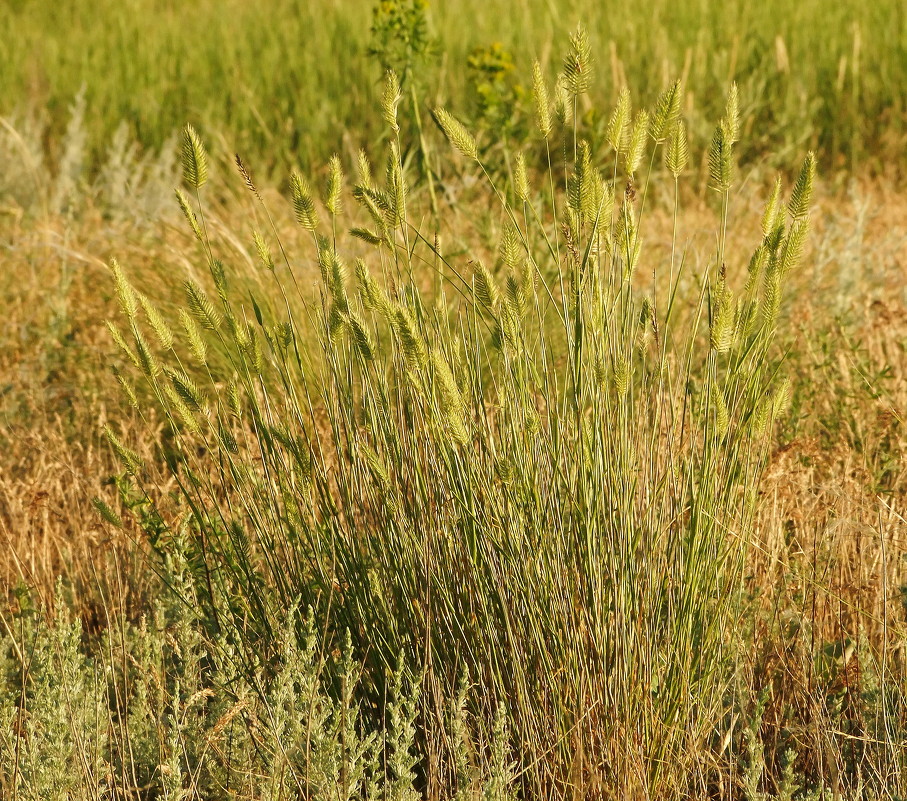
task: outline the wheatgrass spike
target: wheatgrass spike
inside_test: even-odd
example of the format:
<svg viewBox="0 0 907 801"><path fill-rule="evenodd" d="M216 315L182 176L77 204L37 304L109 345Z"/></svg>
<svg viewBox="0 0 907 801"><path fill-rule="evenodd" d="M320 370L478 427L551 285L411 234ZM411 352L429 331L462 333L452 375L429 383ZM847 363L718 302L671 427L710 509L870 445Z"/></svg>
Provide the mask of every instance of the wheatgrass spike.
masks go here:
<svg viewBox="0 0 907 801"><path fill-rule="evenodd" d="M181 154L184 180L186 184L198 190L207 182L208 173L207 154L199 136L192 125L188 124L183 131L182 146Z"/></svg>

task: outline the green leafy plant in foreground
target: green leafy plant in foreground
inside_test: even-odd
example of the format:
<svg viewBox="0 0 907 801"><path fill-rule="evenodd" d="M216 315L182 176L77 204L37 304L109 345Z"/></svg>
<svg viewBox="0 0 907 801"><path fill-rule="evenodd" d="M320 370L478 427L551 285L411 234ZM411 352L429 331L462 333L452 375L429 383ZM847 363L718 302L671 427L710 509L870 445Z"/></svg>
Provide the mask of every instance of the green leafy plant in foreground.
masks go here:
<svg viewBox="0 0 907 801"><path fill-rule="evenodd" d="M402 665L393 671L387 696L386 721L379 726L362 714L357 695L361 672L347 637L335 653L326 655L314 616L292 605L281 615L279 645L270 660L241 660L226 638L209 639L192 607L196 599L185 561L176 546L159 569L166 584L146 615L135 624L116 611L101 638L88 638L69 609L61 583L52 612L34 608L25 596L19 610L3 620L0 647L0 797L49 801L143 798L156 799L254 798L262 801L306 797L406 801L418 796L415 789L415 721L421 707L420 687ZM465 701L469 688L463 684L447 714L451 746L461 768L456 780L462 794L493 791L502 798L509 785L506 737L496 730L482 746L505 755L502 764L483 759L469 729Z"/></svg>
<svg viewBox="0 0 907 801"><path fill-rule="evenodd" d="M113 271L129 331L115 336L171 426L177 455L171 465L188 513L182 524L192 539L190 562L209 625L250 658L281 643L280 610L300 598L338 641L346 631L363 661L362 703L380 714L388 672L399 657L424 672L426 692L452 698L464 670L476 686L478 720L506 707L525 792L626 791L656 795L708 784L708 753L735 666L734 633L742 602L741 575L771 424L788 403L788 383L778 378L772 348L785 276L798 265L806 237L815 159L809 155L786 205L776 182L762 221L763 237L748 260L725 249L725 235L740 125L736 87L708 148L709 182L718 199L715 251L702 274L693 275L676 228L670 249L655 253L645 238L646 204L654 182L665 182L678 204L689 156L678 83L668 88L653 109L633 112L625 92L610 117L605 142L588 142L574 108L595 77L583 32L574 36L557 92L566 141L551 141L553 113L539 69L534 90L544 146L568 154L564 171L517 156L506 186L483 169L480 144L452 114L439 108L434 115L447 138L485 182L500 224L498 263L454 261L416 226L398 137L391 139L383 183L376 182L364 156L352 194L360 211L350 218L340 161L333 161L323 207L300 175L291 180L296 220L311 234L308 254L287 254L275 228L253 234L254 253L274 281L272 297L248 297L230 288L231 274L206 230L200 198L206 156L200 139L188 128L183 159L193 196L179 201L209 265L215 295L188 281L179 336L118 268ZM424 748L445 727L434 702L420 720ZM143 465L111 430L109 441L139 483ZM322 280L311 294L303 289L302 260L315 264ZM395 131L395 79L391 75L383 115ZM240 162L241 175L256 196L255 185Z"/></svg>

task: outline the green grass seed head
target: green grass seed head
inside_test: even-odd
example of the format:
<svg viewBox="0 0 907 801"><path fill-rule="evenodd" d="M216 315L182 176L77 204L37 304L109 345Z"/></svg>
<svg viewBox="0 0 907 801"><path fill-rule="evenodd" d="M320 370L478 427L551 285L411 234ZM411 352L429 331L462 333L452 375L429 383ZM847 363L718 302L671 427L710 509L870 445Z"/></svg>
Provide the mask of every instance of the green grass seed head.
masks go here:
<svg viewBox="0 0 907 801"><path fill-rule="evenodd" d="M474 271L474 284L477 299L486 307L486 309L492 312L498 307L500 296L496 280L481 261L477 261L473 263Z"/></svg>
<svg viewBox="0 0 907 801"><path fill-rule="evenodd" d="M162 349L169 350L173 347L174 337L169 325L161 314L146 295L140 294L139 298L147 319Z"/></svg>
<svg viewBox="0 0 907 801"><path fill-rule="evenodd" d="M139 305L137 295L135 291L129 282L115 257L110 263L110 269L113 275L116 294L121 308L124 314L132 321L137 317Z"/></svg>
<svg viewBox="0 0 907 801"><path fill-rule="evenodd" d="M382 246L385 242L384 238L371 230L366 228L356 227L349 229L350 234L360 240L374 246Z"/></svg>
<svg viewBox="0 0 907 801"><path fill-rule="evenodd" d="M519 263L522 250L518 233L514 225L511 221L507 220L504 224L499 248L500 258L504 265L514 269Z"/></svg>
<svg viewBox="0 0 907 801"><path fill-rule="evenodd" d="M295 338L292 324L288 321L284 321L274 326L272 330L273 334L273 338L280 348L287 351L293 343Z"/></svg>
<svg viewBox="0 0 907 801"><path fill-rule="evenodd" d="M730 418L729 411L725 395L720 386L715 382L710 383L710 404L713 411L715 424L717 432L719 438L723 438L727 432L729 426Z"/></svg>
<svg viewBox="0 0 907 801"><path fill-rule="evenodd" d="M632 203L625 198L620 210L616 235L619 256L624 262L625 275L629 277L635 270L641 251L641 245L636 218Z"/></svg>
<svg viewBox="0 0 907 801"><path fill-rule="evenodd" d="M380 313L389 322L393 316L393 308L390 300L384 290L372 276L363 260L357 258L355 271L364 308Z"/></svg>
<svg viewBox="0 0 907 801"><path fill-rule="evenodd" d="M138 358L136 354L128 344L116 324L109 320L105 323L115 344L120 348L134 366L138 368L139 364Z"/></svg>
<svg viewBox="0 0 907 801"><path fill-rule="evenodd" d="M322 280L329 292L333 302L337 304L341 311L346 312L348 308L348 298L346 290L346 268L333 245L328 239L321 237L319 241L319 250L318 257Z"/></svg>
<svg viewBox="0 0 907 801"><path fill-rule="evenodd" d="M366 210L371 218L376 229L376 232L369 231L370 236L365 238L370 239L377 238L379 243L386 244L392 248L392 243L390 237L389 219L392 205L389 197L386 192L379 190L373 185L366 185L360 182L354 189L353 194L358 203ZM351 230L365 231L369 229L357 228Z"/></svg>
<svg viewBox="0 0 907 801"><path fill-rule="evenodd" d="M139 409L139 404L135 388L132 384L121 372L115 365L111 368L114 376L120 386L127 401L130 407L137 410Z"/></svg>
<svg viewBox="0 0 907 801"><path fill-rule="evenodd" d="M235 376L227 385L226 390L226 404L230 415L237 419L242 418L243 408L238 384Z"/></svg>
<svg viewBox="0 0 907 801"><path fill-rule="evenodd" d="M209 264L209 269L214 282L217 293L222 302L226 304L228 301L228 288L226 270L224 263L219 259L213 258Z"/></svg>
<svg viewBox="0 0 907 801"><path fill-rule="evenodd" d="M616 356L613 362L611 375L614 388L619 397L625 397L629 390L631 374L631 367L630 360L622 353Z"/></svg>
<svg viewBox="0 0 907 801"><path fill-rule="evenodd" d="M548 89L542 71L540 63L536 60L533 65L533 96L536 114L536 121L543 138L548 139L552 129L552 121Z"/></svg>
<svg viewBox="0 0 907 801"><path fill-rule="evenodd" d="M797 266L802 258L809 232L810 224L808 217L803 217L793 223L782 245L779 257L779 265L781 277L785 275Z"/></svg>
<svg viewBox="0 0 907 801"><path fill-rule="evenodd" d="M184 182L198 191L207 181L208 173L207 154L199 136L191 124L186 126L183 132L181 152Z"/></svg>
<svg viewBox="0 0 907 801"><path fill-rule="evenodd" d="M679 78L658 99L653 114L649 132L656 143L661 142L671 136L680 114L682 92Z"/></svg>
<svg viewBox="0 0 907 801"><path fill-rule="evenodd" d="M763 244L756 248L752 255L747 268L748 276L746 288L748 294L754 290L762 276L769 257L769 252L765 245Z"/></svg>
<svg viewBox="0 0 907 801"><path fill-rule="evenodd" d="M347 329L347 314L335 304L330 304L326 318L327 324L328 340L332 347L336 346L341 334Z"/></svg>
<svg viewBox="0 0 907 801"><path fill-rule="evenodd" d="M389 472L377 452L364 441L358 442L358 454L363 460L373 480L376 481L383 492L389 492L392 488L392 484Z"/></svg>
<svg viewBox="0 0 907 801"><path fill-rule="evenodd" d="M406 207L407 187L403 172L400 152L396 142L392 142L386 168L386 194L387 204L385 212L386 223L392 228L400 227L406 219Z"/></svg>
<svg viewBox="0 0 907 801"><path fill-rule="evenodd" d="M196 282L190 279L184 282L184 290L190 312L204 328L215 332L219 330L222 322L222 318L205 292Z"/></svg>
<svg viewBox="0 0 907 801"><path fill-rule="evenodd" d="M402 95L398 78L396 74L392 69L388 69L385 76L381 107L384 120L390 127L394 133L399 133L399 127L397 119L397 112L399 104L402 99Z"/></svg>
<svg viewBox="0 0 907 801"><path fill-rule="evenodd" d="M193 233L200 242L204 241L200 225L197 217L190 205L188 199L180 188L175 188L175 193L179 206Z"/></svg>
<svg viewBox="0 0 907 801"><path fill-rule="evenodd" d="M597 231L605 247L610 248L610 239L613 222L612 216L612 209L614 201L614 188L612 182L606 179L597 169L595 175L595 207L597 216Z"/></svg>
<svg viewBox="0 0 907 801"><path fill-rule="evenodd" d="M193 358L199 365L203 365L207 364L207 346L202 333L194 318L184 309L180 309L178 313L182 325L187 337L190 353Z"/></svg>
<svg viewBox="0 0 907 801"><path fill-rule="evenodd" d="M515 354L518 350L520 345L521 322L517 311L511 303L502 303L498 308L494 316L494 328L492 334L492 344L503 353Z"/></svg>
<svg viewBox="0 0 907 801"><path fill-rule="evenodd" d="M439 350L433 349L430 357L443 416L451 434L458 443L463 444L468 440L468 434L464 421L464 405L462 395L447 361Z"/></svg>
<svg viewBox="0 0 907 801"><path fill-rule="evenodd" d="M513 175L514 185L514 190L517 198L523 203L530 203L530 190L524 154L520 151L515 158Z"/></svg>
<svg viewBox="0 0 907 801"><path fill-rule="evenodd" d="M470 159L477 160L478 156L477 144L473 136L456 118L443 108L437 108L434 113L435 118L448 140L461 154Z"/></svg>
<svg viewBox="0 0 907 801"><path fill-rule="evenodd" d="M154 356L140 328L134 323L132 327L133 336L135 343L139 366L142 371L149 379L153 379L160 373L161 369L160 365Z"/></svg>
<svg viewBox="0 0 907 801"><path fill-rule="evenodd" d="M175 370L171 368L165 368L165 373L170 380L174 390L183 402L191 409L196 412L202 411L206 404L206 400L204 394L194 380L187 374L180 370Z"/></svg>
<svg viewBox="0 0 907 801"><path fill-rule="evenodd" d="M572 125L574 118L574 96L571 95L566 84L566 78L562 72L558 77L554 87L554 107L555 115L560 124L565 127Z"/></svg>
<svg viewBox="0 0 907 801"><path fill-rule="evenodd" d="M427 353L425 343L411 314L404 306L398 305L394 312L393 322L405 357L411 369L424 368L427 362Z"/></svg>
<svg viewBox="0 0 907 801"><path fill-rule="evenodd" d="M736 82L733 82L728 93L725 114L721 122L721 126L724 130L726 142L731 146L739 140L740 126L739 96Z"/></svg>
<svg viewBox="0 0 907 801"><path fill-rule="evenodd" d="M816 161L814 153L810 152L805 159L793 189L788 207L791 220L799 221L808 215L816 172Z"/></svg>
<svg viewBox="0 0 907 801"><path fill-rule="evenodd" d="M610 117L606 130L606 139L616 153L620 153L625 150L629 136L630 114L630 93L628 88L624 87L619 93L617 103Z"/></svg>
<svg viewBox="0 0 907 801"><path fill-rule="evenodd" d="M357 186L368 189L373 189L373 182L371 164L365 150L360 148L357 153L357 159L356 163L358 180Z"/></svg>
<svg viewBox="0 0 907 801"><path fill-rule="evenodd" d="M230 430L220 421L218 421L217 432L217 437L221 447L228 453L235 456L239 453L239 447L236 438Z"/></svg>
<svg viewBox="0 0 907 801"><path fill-rule="evenodd" d="M573 173L568 182L568 203L570 208L582 219L588 220L593 218L597 209L596 196L596 175L592 165L591 154L588 142L584 140L579 143L577 158Z"/></svg>
<svg viewBox="0 0 907 801"><path fill-rule="evenodd" d="M330 158L329 167L329 172L326 191L325 205L331 215L336 217L342 213L342 202L343 172L341 163L339 158L336 154Z"/></svg>
<svg viewBox="0 0 907 801"><path fill-rule="evenodd" d="M182 398L171 386L165 387L165 393L171 406L176 412L182 427L186 430L199 437L203 436L201 425L197 416L182 399Z"/></svg>
<svg viewBox="0 0 907 801"><path fill-rule="evenodd" d="M736 318L737 306L732 292L723 279L719 283L713 298L712 323L710 333L710 344L712 349L719 353L726 353L731 349L735 341L737 322Z"/></svg>
<svg viewBox="0 0 907 801"><path fill-rule="evenodd" d="M354 345L357 351L364 360L369 361L373 360L375 355L375 344L370 332L360 317L354 312L350 312L347 317L351 337Z"/></svg>
<svg viewBox="0 0 907 801"><path fill-rule="evenodd" d="M761 227L764 238L768 238L777 230L779 225L783 223L781 218L782 210L781 198L782 184L781 176L780 175L775 178L772 192L762 217Z"/></svg>
<svg viewBox="0 0 907 801"><path fill-rule="evenodd" d="M105 425L103 429L106 437L108 441L127 473L134 476L140 472L143 466L143 461L137 453L124 445L121 440L117 437L109 426Z"/></svg>
<svg viewBox="0 0 907 801"><path fill-rule="evenodd" d="M656 326L654 314L654 308L650 298L647 296L643 299L638 322L638 328L636 342L636 346L641 355L645 355L653 336Z"/></svg>
<svg viewBox="0 0 907 801"><path fill-rule="evenodd" d="M777 320L780 309L782 291L781 286L781 272L777 264L773 264L769 259L769 267L765 273L762 299L760 309L764 324L769 328L773 327Z"/></svg>
<svg viewBox="0 0 907 801"><path fill-rule="evenodd" d="M526 312L529 301L529 280L522 280L515 272L511 272L507 277L505 286L507 303L510 307L512 312L517 318L521 318Z"/></svg>
<svg viewBox="0 0 907 801"><path fill-rule="evenodd" d="M668 144L664 151L665 165L676 181L688 165L689 155L686 131L686 126L682 120L678 120L668 140Z"/></svg>
<svg viewBox="0 0 907 801"><path fill-rule="evenodd" d="M91 502L95 509L103 520L116 528L123 528L123 523L122 518L112 510L110 506L102 499L98 497L94 497Z"/></svg>
<svg viewBox="0 0 907 801"><path fill-rule="evenodd" d="M727 192L732 182L732 146L724 125L720 123L715 129L709 149L709 174L710 186L720 192Z"/></svg>
<svg viewBox="0 0 907 801"><path fill-rule="evenodd" d="M257 229L253 231L253 240L257 255L262 266L269 271L274 272L275 266L269 246L261 233Z"/></svg>
<svg viewBox="0 0 907 801"><path fill-rule="evenodd" d="M772 419L776 420L785 414L790 407L792 396L792 383L790 377L786 377L781 380L773 394L771 403L772 411Z"/></svg>
<svg viewBox="0 0 907 801"><path fill-rule="evenodd" d="M591 85L593 74L593 61L591 47L587 33L584 27L580 26L570 38L570 45L564 61L563 75L565 88L574 97L587 92Z"/></svg>
<svg viewBox="0 0 907 801"><path fill-rule="evenodd" d="M291 194L296 218L300 225L308 230L313 231L317 228L318 220L312 193L308 183L304 178L294 171L291 176Z"/></svg>
<svg viewBox="0 0 907 801"><path fill-rule="evenodd" d="M753 433L757 436L762 435L766 430L771 410L771 400L768 396L764 396L759 399L752 414L752 427Z"/></svg>
<svg viewBox="0 0 907 801"><path fill-rule="evenodd" d="M259 375L264 374L265 368L264 354L261 345L261 338L255 328L250 324L244 325L246 336L246 344L244 350L255 373Z"/></svg>

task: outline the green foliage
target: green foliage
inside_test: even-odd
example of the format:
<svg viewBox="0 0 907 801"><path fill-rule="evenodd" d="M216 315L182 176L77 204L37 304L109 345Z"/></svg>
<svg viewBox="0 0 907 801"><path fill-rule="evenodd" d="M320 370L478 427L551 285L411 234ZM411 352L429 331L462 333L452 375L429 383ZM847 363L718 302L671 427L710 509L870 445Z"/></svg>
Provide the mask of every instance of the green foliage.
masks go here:
<svg viewBox="0 0 907 801"><path fill-rule="evenodd" d="M52 629L39 621L37 612L28 613L21 619L22 627L16 640L8 636L3 641L2 711L0 715L4 725L0 741L0 787L9 789L13 796L32 800L62 801L82 795L84 772L103 776L107 722L102 673L85 658L81 651L81 624L72 620L59 587L53 612L55 623Z"/></svg>
<svg viewBox="0 0 907 801"><path fill-rule="evenodd" d="M513 54L498 41L490 45L473 49L467 60L472 95L476 98L478 106L477 122L483 128L498 132L502 139L514 136L523 137L521 127L527 92L517 80Z"/></svg>
<svg viewBox="0 0 907 801"><path fill-rule="evenodd" d="M373 6L372 15L370 54L378 60L384 71L392 70L406 80L418 78L419 71L432 51L432 39L429 33L427 0L380 0Z"/></svg>
<svg viewBox="0 0 907 801"><path fill-rule="evenodd" d="M601 77L589 86L596 104L611 100L625 82L635 97L654 102L669 75L680 76L692 101L685 109L689 131L698 142L725 110L725 85L735 79L746 102L739 107L744 162L770 151L815 150L825 167L861 164L877 169L903 166L905 99L896 89L907 84L907 64L902 3L886 0L869 6L853 0L828 5L824 0L801 1L794 12L783 0L754 3L709 1L697 6L661 0L644 8L580 0L565 15L543 0L503 0L491 8L480 0L432 3L431 20L424 0L269 1L254 7L240 0L160 7L156 0L137 0L130 5L111 0L92 3L92 25L86 25L83 3L71 3L62 10L45 3L4 3L0 9L0 27L18 32L5 43L0 113L10 119L33 115L35 125L49 125L49 131L33 139L48 143L44 153L61 179L51 207L75 210L73 189L88 182L118 139L120 153L135 139L147 150L159 151L189 116L204 130L216 132L264 169L300 164L307 171L338 149L341 129L371 144L381 135L381 121L372 113L376 67L395 69L405 88L417 81L421 103L444 103L465 113L476 89L490 128L508 115L521 90L505 76L510 59L522 75L539 55L566 44L577 20L583 20L586 42L577 41L566 66L568 79L577 63L591 53ZM447 53L447 63L462 65L474 53L477 69L438 70L434 52ZM545 57L541 66L549 80L560 67L560 59ZM584 73L577 72L575 90L588 82ZM528 109L523 120L515 129L530 130Z"/></svg>
<svg viewBox="0 0 907 801"><path fill-rule="evenodd" d="M163 798L191 800L219 797L229 788L230 797L268 799L305 796L404 801L420 798L415 782L424 762L416 748L416 720L422 708L418 677L410 677L402 665L392 674L386 727L363 712L359 702L360 667L348 636L337 654L326 654L314 617L292 605L281 615L278 643L270 654L244 652L230 635L210 637L194 611L197 603L186 556L176 547L158 568L163 583L150 611L135 624L124 617L112 618L100 638L87 638L70 611L60 585L52 611L35 608L23 594L18 611L4 620L5 634L0 639L0 792L4 797L41 801L93 801L100 798ZM477 762L471 726L464 730L457 757L475 778L505 793L515 780L495 765ZM506 728L495 731L497 752L508 753Z"/></svg>

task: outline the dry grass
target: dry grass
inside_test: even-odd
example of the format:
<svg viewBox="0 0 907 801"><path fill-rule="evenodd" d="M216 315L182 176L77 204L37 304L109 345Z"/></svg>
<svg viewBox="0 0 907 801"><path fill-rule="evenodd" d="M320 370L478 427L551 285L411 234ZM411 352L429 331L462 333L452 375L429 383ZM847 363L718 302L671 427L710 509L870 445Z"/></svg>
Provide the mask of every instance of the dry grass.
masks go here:
<svg viewBox="0 0 907 801"><path fill-rule="evenodd" d="M907 608L904 604L907 489L904 420L907 410L907 307L903 293L907 231L907 205L886 186L874 184L820 198L814 215L816 232L785 311L789 341L788 371L794 378L794 405L763 482L748 564L748 581L756 603L750 629L740 634L753 656L741 669L740 697L765 706L758 723L770 774L778 775L777 755L792 746L798 752L798 769L833 781L845 757L876 771L895 765L902 743L886 742L886 730L874 727L880 708L871 688L907 677ZM99 432L106 419L131 419L105 366L114 350L102 321L115 315L115 300L104 261L112 244L141 289L179 284L174 269L196 276L183 228L174 220L138 225L112 221L89 209L75 219L51 221L10 215L2 232L8 262L0 288L8 314L0 349L3 457L0 461L0 579L8 590L23 581L49 602L57 574L70 580L87 624L96 626L113 576L142 594L142 554L133 529L118 531L100 522L90 500L95 496L114 498L107 480L119 471ZM692 282L714 243L708 238L716 213L706 198L687 198L679 229L701 233L685 243L693 263ZM738 197L738 212L730 221L728 253L745 252L758 216ZM227 198L208 222L223 237L250 213L245 199ZM132 420L123 433L155 465L159 427ZM656 198L647 223L650 236L670 247L672 217ZM496 226L462 216L453 235L474 241L478 224L492 254ZM248 281L259 282L245 244L230 238L224 256L250 265ZM292 246L301 241L286 212L276 224ZM745 708L726 722L733 732L746 724ZM169 487L163 468L153 476L163 496ZM743 769L732 761L729 773Z"/></svg>
<svg viewBox="0 0 907 801"><path fill-rule="evenodd" d="M0 287L6 314L0 358L0 413L3 421L4 455L2 462L3 535L13 546L9 556L39 585L54 577L60 556L105 540L89 503L116 468L99 432L109 416L123 417L122 398L106 366L114 349L103 321L116 315L114 294L105 262L114 247L140 288L160 290L164 273L173 286L186 276L200 277L185 255L190 237L176 218L140 225L112 222L90 210L77 219L48 222L10 214L0 232L7 260ZM854 526L877 524L879 474L888 470L884 498L896 510L905 493L904 468L897 459L904 446L904 417L907 413L907 358L903 344L907 329L903 279L907 264L907 203L885 184L869 183L848 196L828 195L818 201L812 242L794 286L788 313L797 334L790 343L800 391L809 403L789 425L789 439L776 453L767 477L761 529L775 533L765 539L773 563L787 527L805 528L830 515ZM702 199L690 199L682 214L680 230L702 233L686 242L694 262L708 253L714 212ZM736 216L730 223L728 252L735 252L735 244L752 241L757 215L737 199ZM249 214L244 199L228 199L209 222L218 235L234 229L230 221ZM664 207L649 211L648 230L670 247L671 216ZM277 224L291 251L302 237L285 213ZM462 215L456 222L464 238L474 238L473 221ZM246 244L234 240L232 258L251 258ZM20 570L7 561L2 570L7 581ZM489 257L494 253L493 231L486 231ZM272 209L286 205L271 196ZM816 391L829 383L836 392Z"/></svg>

